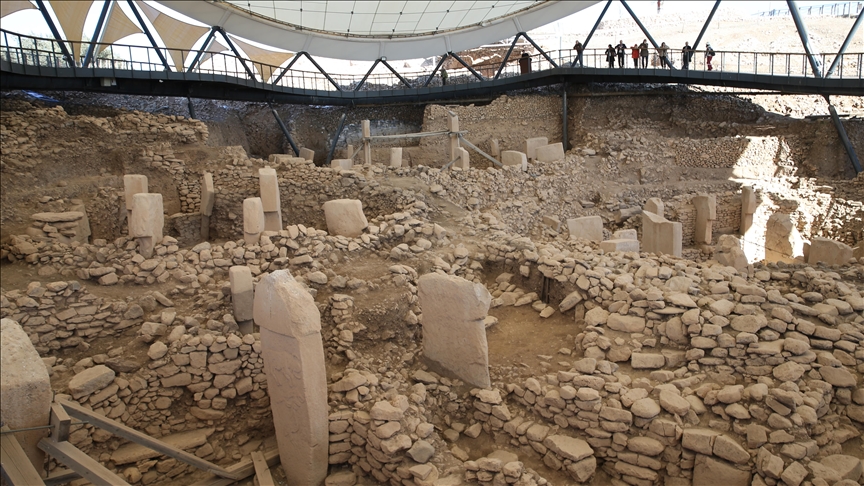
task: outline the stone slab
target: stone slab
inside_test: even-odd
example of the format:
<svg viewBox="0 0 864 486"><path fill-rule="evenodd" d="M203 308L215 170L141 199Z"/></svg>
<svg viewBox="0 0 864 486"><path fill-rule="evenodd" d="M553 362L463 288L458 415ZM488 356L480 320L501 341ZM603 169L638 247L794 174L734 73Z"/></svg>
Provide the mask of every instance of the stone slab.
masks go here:
<svg viewBox="0 0 864 486"><path fill-rule="evenodd" d="M368 226L368 222L363 212L361 200L353 199L339 199L325 202L323 205L328 231L331 235L338 236L344 236L353 238L361 235L364 229Z"/></svg>
<svg viewBox="0 0 864 486"><path fill-rule="evenodd" d="M527 159L527 155L522 152L509 150L501 152L501 161L502 165L507 166L515 166L520 167L521 170L526 171L528 166Z"/></svg>
<svg viewBox="0 0 864 486"><path fill-rule="evenodd" d="M599 216L589 216L585 217L568 219L567 224L571 238L576 237L598 242L603 241L603 219Z"/></svg>
<svg viewBox="0 0 864 486"><path fill-rule="evenodd" d="M536 159L536 147L542 147L548 145L548 137L535 137L526 139L523 145L523 151L529 159Z"/></svg>
<svg viewBox="0 0 864 486"><path fill-rule="evenodd" d="M552 162L564 159L565 155L562 142L559 142L543 146L535 148L535 157L538 162Z"/></svg>
<svg viewBox="0 0 864 486"><path fill-rule="evenodd" d="M259 169L259 182L262 207L264 212L272 212L281 211L281 201L276 170L272 168L266 167Z"/></svg>

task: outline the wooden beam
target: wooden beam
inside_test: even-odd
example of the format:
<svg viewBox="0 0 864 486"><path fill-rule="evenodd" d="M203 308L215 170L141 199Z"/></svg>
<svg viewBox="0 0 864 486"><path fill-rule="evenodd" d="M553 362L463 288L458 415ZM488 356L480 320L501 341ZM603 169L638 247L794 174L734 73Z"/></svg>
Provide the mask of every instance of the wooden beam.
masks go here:
<svg viewBox="0 0 864 486"><path fill-rule="evenodd" d="M269 467L262 453L258 451L253 451L251 454L256 476L259 486L275 486Z"/></svg>
<svg viewBox="0 0 864 486"><path fill-rule="evenodd" d="M12 433L0 434L0 470L2 470L2 478L9 484L16 486L43 485L45 484L38 471L37 471L19 443ZM1 431L6 432L10 431L9 427L4 425Z"/></svg>
<svg viewBox="0 0 864 486"><path fill-rule="evenodd" d="M218 476L236 481L240 478L217 465L199 458L194 455L121 424L102 415L87 409L73 401L64 400L61 403L70 416L86 421L90 424L110 432L115 435L152 449L160 453Z"/></svg>
<svg viewBox="0 0 864 486"><path fill-rule="evenodd" d="M247 478L255 473L254 464L251 458L247 457L237 463L226 468L229 471L238 475L240 480ZM230 486L235 482L228 479L212 476L190 485L193 486ZM263 455L268 467L275 467L280 461L279 450L275 448L265 451Z"/></svg>
<svg viewBox="0 0 864 486"><path fill-rule="evenodd" d="M70 468L92 483L97 486L130 486L124 480L106 468L99 462L75 447L70 442L54 442L47 438L41 440L37 446L59 462Z"/></svg>
<svg viewBox="0 0 864 486"><path fill-rule="evenodd" d="M52 402L50 412L50 424L53 427L51 437L53 441L58 442L68 441L70 430L71 418L62 406L62 405L56 402Z"/></svg>
<svg viewBox="0 0 864 486"><path fill-rule="evenodd" d="M45 478L45 486L59 486L64 485L81 477L82 476L73 470L65 469L59 469Z"/></svg>

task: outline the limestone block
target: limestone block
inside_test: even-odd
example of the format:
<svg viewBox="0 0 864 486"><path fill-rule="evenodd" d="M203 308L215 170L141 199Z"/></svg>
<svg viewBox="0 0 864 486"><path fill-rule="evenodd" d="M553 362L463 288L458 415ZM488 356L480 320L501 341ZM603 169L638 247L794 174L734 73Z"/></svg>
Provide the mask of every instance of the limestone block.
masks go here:
<svg viewBox="0 0 864 486"><path fill-rule="evenodd" d="M332 159L331 162L331 168L334 168L346 170L350 170L353 166L353 159Z"/></svg>
<svg viewBox="0 0 864 486"><path fill-rule="evenodd" d="M818 237L814 237L811 241L808 263L812 265L818 262L822 262L828 265L844 265L849 263L849 260L853 258L853 249L849 246L843 243L830 239Z"/></svg>
<svg viewBox="0 0 864 486"><path fill-rule="evenodd" d="M715 251L715 258L720 264L733 267L739 270L743 270L747 268L748 262L746 255L743 250L739 239L731 235L723 235L719 238L717 247Z"/></svg>
<svg viewBox="0 0 864 486"><path fill-rule="evenodd" d="M600 242L600 249L606 252L612 252L616 251L625 252L639 252L640 245L638 240L634 239L611 239Z"/></svg>
<svg viewBox="0 0 864 486"><path fill-rule="evenodd" d="M713 195L700 195L692 198L691 202L696 210L696 217L694 233L694 243L710 244L712 240L712 223L716 218L716 197Z"/></svg>
<svg viewBox="0 0 864 486"><path fill-rule="evenodd" d="M273 211L271 212L264 212L265 231L278 231L282 230L282 218L281 211Z"/></svg>
<svg viewBox="0 0 864 486"><path fill-rule="evenodd" d="M766 225L765 244L765 258L766 262L775 262L777 261L792 262L795 258L804 256L804 241L795 225L792 221L790 215L782 213L774 213L769 218Z"/></svg>
<svg viewBox="0 0 864 486"><path fill-rule="evenodd" d="M353 238L359 236L368 225L367 220L363 212L361 200L352 199L341 199L324 202L323 207L329 234L336 236L345 236Z"/></svg>
<svg viewBox="0 0 864 486"><path fill-rule="evenodd" d="M403 149L400 147L392 147L390 150L390 167L402 167L402 155Z"/></svg>
<svg viewBox="0 0 864 486"><path fill-rule="evenodd" d="M254 301L254 319L261 329L262 353L280 458L288 484L317 485L322 483L327 474L329 447L327 385L319 312L311 295L287 270L278 270L262 277L256 289Z"/></svg>
<svg viewBox="0 0 864 486"><path fill-rule="evenodd" d="M565 155L563 147L563 143L560 142L552 144L535 148L535 159L539 162L551 162L565 159Z"/></svg>
<svg viewBox="0 0 864 486"><path fill-rule="evenodd" d="M257 197L255 198L245 198L243 204L243 212L244 232L247 236L254 235L254 239L252 240L251 244L257 243L260 233L265 230L265 219L261 199ZM250 243L249 237L246 243Z"/></svg>
<svg viewBox="0 0 864 486"><path fill-rule="evenodd" d="M701 454L697 454L694 469L692 486L749 486L751 476L750 472L741 470L722 460Z"/></svg>
<svg viewBox="0 0 864 486"><path fill-rule="evenodd" d="M742 213L747 214L754 214L758 206L754 189L752 186L742 186Z"/></svg>
<svg viewBox="0 0 864 486"><path fill-rule="evenodd" d="M484 286L456 276L431 273L422 276L418 281L419 302L422 309L423 349L425 356L472 385L485 388L490 386L490 379L488 367L488 348L485 329L483 321L487 314L491 301L491 296Z"/></svg>
<svg viewBox="0 0 864 486"><path fill-rule="evenodd" d="M589 216L585 217L569 219L567 221L568 229L571 237L577 237L599 242L603 240L603 222L601 216Z"/></svg>
<svg viewBox="0 0 864 486"><path fill-rule="evenodd" d="M205 172L202 179L201 188L201 195L200 210L201 214L208 216L212 216L212 213L215 200L215 188L212 173Z"/></svg>
<svg viewBox="0 0 864 486"><path fill-rule="evenodd" d="M303 158L305 160L309 161L314 162L314 159L315 153L313 150L306 148L301 148L299 151L299 157Z"/></svg>
<svg viewBox="0 0 864 486"><path fill-rule="evenodd" d="M253 319L253 304L254 300L253 287L253 280L250 268L244 265L230 267L229 272L229 277L234 315L235 321L245 321Z"/></svg>
<svg viewBox="0 0 864 486"><path fill-rule="evenodd" d="M643 211L643 224L642 228L643 234L643 242L642 240L643 251L650 253L663 254L668 254L680 257L682 254L682 226L680 222L671 222L653 213L647 211Z"/></svg>
<svg viewBox="0 0 864 486"><path fill-rule="evenodd" d="M349 159L353 160L354 150L355 150L353 145L349 144L350 145L347 145L344 151L343 156L344 159Z"/></svg>
<svg viewBox="0 0 864 486"><path fill-rule="evenodd" d="M645 206L643 207L643 211L650 212L664 218L665 210L665 205L661 199L655 197L647 199Z"/></svg>
<svg viewBox="0 0 864 486"><path fill-rule="evenodd" d="M462 147L458 147L457 154L459 157L453 165L453 166L464 170L470 168L470 155L466 149Z"/></svg>
<svg viewBox="0 0 864 486"><path fill-rule="evenodd" d="M521 168L521 170L526 171L528 166L527 159L527 155L523 152L508 150L510 151L503 151L501 154L501 161L504 166L517 166Z"/></svg>
<svg viewBox="0 0 864 486"><path fill-rule="evenodd" d="M162 240L163 234L164 219L162 195L155 193L138 193L133 196L133 208L129 223L129 234L133 237L152 237L156 245Z"/></svg>
<svg viewBox="0 0 864 486"><path fill-rule="evenodd" d="M262 207L264 212L268 212L281 211L281 205L280 194L276 170L269 167L259 169L259 181ZM280 230L282 228L277 228L276 231Z"/></svg>
<svg viewBox="0 0 864 486"><path fill-rule="evenodd" d="M12 429L16 429L48 425L52 392L48 370L27 334L16 321L3 318L0 322L0 393L0 419ZM39 440L48 434L43 430L17 433L15 436L37 471L42 471L45 454L37 447Z"/></svg>
<svg viewBox="0 0 864 486"><path fill-rule="evenodd" d="M638 239L638 234L637 230L633 229L625 229L623 230L618 230L613 233L613 239L636 240Z"/></svg>
<svg viewBox="0 0 864 486"><path fill-rule="evenodd" d="M561 224L560 220L557 216L551 215L545 215L542 219L542 223L546 226L552 229L557 232L561 230Z"/></svg>
<svg viewBox="0 0 864 486"><path fill-rule="evenodd" d="M135 194L148 192L148 180L145 175L131 174L126 174L123 179L124 183L124 189L126 209L130 211L133 209L134 205L133 197Z"/></svg>
<svg viewBox="0 0 864 486"><path fill-rule="evenodd" d="M490 142L490 147L489 154L493 157L497 157L502 154L501 153L499 143L500 142L496 139L491 139Z"/></svg>
<svg viewBox="0 0 864 486"><path fill-rule="evenodd" d="M537 137L533 138L526 139L523 145L523 151L529 159L536 159L536 148L545 146L549 145L547 137Z"/></svg>

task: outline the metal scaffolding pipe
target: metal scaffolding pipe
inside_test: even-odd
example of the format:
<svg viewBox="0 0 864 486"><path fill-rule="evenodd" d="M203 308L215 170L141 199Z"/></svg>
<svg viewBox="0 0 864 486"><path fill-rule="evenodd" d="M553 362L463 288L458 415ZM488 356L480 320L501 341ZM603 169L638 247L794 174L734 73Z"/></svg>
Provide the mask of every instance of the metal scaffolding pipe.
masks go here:
<svg viewBox="0 0 864 486"><path fill-rule="evenodd" d="M829 101L829 113L844 147L855 171L859 175L862 171L862 167L854 148L840 119L834 106L830 102L830 101L826 95L826 101Z"/></svg>
<svg viewBox="0 0 864 486"><path fill-rule="evenodd" d="M794 0L787 0L787 5L789 6L790 14L796 27L798 33L815 77L821 78L822 74L819 68L818 62L813 54L812 55L813 50L810 45L807 31L798 11L798 9Z"/></svg>
<svg viewBox="0 0 864 486"><path fill-rule="evenodd" d="M713 18L722 0L716 0L715 4L705 22L697 38L692 47L692 50L696 50Z"/></svg>
<svg viewBox="0 0 864 486"><path fill-rule="evenodd" d="M347 117L347 111L341 115L337 128L337 129L332 140L331 146L327 157L325 166L329 167L333 159L339 137L344 127L345 122Z"/></svg>
<svg viewBox="0 0 864 486"><path fill-rule="evenodd" d="M299 150L290 134L290 133L273 106L269 102L268 104L272 113L289 144L294 152L295 156L299 156Z"/></svg>
<svg viewBox="0 0 864 486"><path fill-rule="evenodd" d="M825 75L826 78L830 77L845 53L854 36L861 24L863 15L859 14L856 19L847 36L840 48L837 55Z"/></svg>

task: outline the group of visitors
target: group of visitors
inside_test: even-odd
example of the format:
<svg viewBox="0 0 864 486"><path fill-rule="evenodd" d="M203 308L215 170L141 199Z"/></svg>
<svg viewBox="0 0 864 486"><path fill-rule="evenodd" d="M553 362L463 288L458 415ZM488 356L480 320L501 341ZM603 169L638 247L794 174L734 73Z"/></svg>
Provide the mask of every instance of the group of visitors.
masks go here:
<svg viewBox="0 0 864 486"><path fill-rule="evenodd" d="M625 59L628 48L634 68L647 68L650 49L648 42L645 38L641 44L635 44L629 48L621 39L615 47L610 43L605 51L605 60L609 68L614 68L616 60L619 68L625 68ZM664 42L656 49L661 68L674 68L669 58L670 47ZM683 69L688 69L696 51L686 41L684 46L681 50ZM578 39L573 48L576 52L576 56L571 65L572 67L583 66L583 56L584 46ZM708 71L713 70L712 60L715 54L710 43L706 43L705 55L706 67Z"/></svg>

